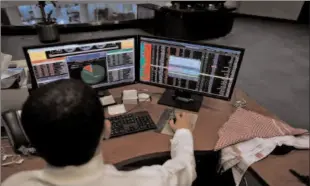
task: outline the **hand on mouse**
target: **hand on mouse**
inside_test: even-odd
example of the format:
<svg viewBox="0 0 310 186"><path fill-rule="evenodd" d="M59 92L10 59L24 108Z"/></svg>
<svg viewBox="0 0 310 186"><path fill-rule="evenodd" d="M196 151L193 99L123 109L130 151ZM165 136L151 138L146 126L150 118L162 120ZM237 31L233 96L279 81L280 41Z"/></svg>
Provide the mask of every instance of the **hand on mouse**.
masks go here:
<svg viewBox="0 0 310 186"><path fill-rule="evenodd" d="M192 126L190 122L189 115L187 113L183 112L181 113L177 113L176 116L176 122L175 122L172 120L169 121L170 126L174 132L175 130L176 132L176 130L184 128L185 129L190 129L188 130L192 131Z"/></svg>

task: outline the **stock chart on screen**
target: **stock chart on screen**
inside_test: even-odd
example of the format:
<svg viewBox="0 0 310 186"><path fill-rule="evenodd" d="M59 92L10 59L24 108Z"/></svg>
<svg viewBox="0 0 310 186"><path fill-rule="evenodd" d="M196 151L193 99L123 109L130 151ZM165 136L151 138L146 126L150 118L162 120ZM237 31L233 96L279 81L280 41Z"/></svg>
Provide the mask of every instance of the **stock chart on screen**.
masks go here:
<svg viewBox="0 0 310 186"><path fill-rule="evenodd" d="M237 67L240 66L240 61L241 51L237 50L214 47L204 45L192 44L155 38L141 37L140 44L140 80L146 82L194 91L218 96L225 98L229 97L232 90L232 86L236 76Z"/></svg>

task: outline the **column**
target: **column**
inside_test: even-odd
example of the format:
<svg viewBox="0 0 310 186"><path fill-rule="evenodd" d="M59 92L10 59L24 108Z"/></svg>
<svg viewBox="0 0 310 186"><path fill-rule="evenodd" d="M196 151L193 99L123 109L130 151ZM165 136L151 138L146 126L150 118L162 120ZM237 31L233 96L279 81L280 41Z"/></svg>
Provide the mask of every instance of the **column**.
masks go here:
<svg viewBox="0 0 310 186"><path fill-rule="evenodd" d="M88 23L89 21L88 6L87 4L80 4L80 22L83 23Z"/></svg>
<svg viewBox="0 0 310 186"><path fill-rule="evenodd" d="M13 6L5 8L7 15L9 19L11 25L23 25L22 20L21 22L21 17L18 9L17 6Z"/></svg>

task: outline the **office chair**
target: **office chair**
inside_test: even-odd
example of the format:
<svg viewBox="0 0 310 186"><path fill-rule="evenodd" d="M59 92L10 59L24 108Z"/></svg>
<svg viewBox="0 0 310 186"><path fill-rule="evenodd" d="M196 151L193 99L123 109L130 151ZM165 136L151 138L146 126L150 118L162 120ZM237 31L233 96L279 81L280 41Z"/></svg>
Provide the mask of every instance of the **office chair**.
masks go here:
<svg viewBox="0 0 310 186"><path fill-rule="evenodd" d="M218 185L233 186L235 185L231 171L228 171L223 174L219 174L218 172L220 157L220 152L210 151L196 151L194 152L196 163L196 167L197 177L195 181L193 182L192 186L211 186ZM159 152L161 153L156 153L142 156L133 158L116 164L115 165L118 170L128 171L137 169L143 166L161 165L165 162L170 159L170 152Z"/></svg>

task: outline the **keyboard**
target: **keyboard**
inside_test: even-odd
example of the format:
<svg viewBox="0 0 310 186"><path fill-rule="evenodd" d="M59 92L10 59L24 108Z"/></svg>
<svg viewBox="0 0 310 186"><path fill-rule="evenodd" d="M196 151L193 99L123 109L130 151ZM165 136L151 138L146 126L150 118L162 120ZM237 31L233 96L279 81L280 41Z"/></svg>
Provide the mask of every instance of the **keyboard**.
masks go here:
<svg viewBox="0 0 310 186"><path fill-rule="evenodd" d="M108 118L107 118L111 123L112 127L111 128L111 134L110 138L118 137L130 134L141 132L143 131L156 129L157 127L155 124L147 111L140 111L142 112L138 112L126 114L121 115Z"/></svg>

